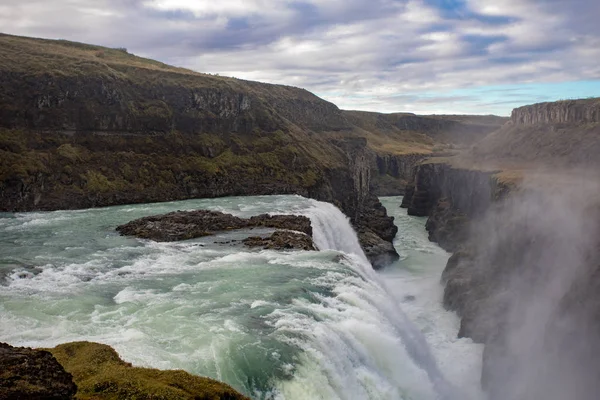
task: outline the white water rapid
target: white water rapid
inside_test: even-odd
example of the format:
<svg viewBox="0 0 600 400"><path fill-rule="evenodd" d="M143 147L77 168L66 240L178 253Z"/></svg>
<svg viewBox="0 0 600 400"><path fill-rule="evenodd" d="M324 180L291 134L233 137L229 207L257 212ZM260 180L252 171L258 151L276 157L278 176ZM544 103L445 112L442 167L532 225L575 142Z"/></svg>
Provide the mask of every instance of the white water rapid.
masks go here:
<svg viewBox="0 0 600 400"><path fill-rule="evenodd" d="M124 359L138 365L160 368L178 368L224 381L256 399L334 399L475 400L480 348L465 339L456 339L457 317L444 311L440 303L441 287L438 282L447 254L423 239L423 221L406 216L396 197L385 200L389 210L398 213L401 233L396 242L403 259L380 274L369 266L347 217L332 205L295 196L263 196L203 200L44 213L0 214L0 340L15 345L45 347L76 340L98 341L113 346ZM200 208L213 209L245 217L265 212L302 214L311 218L314 240L319 252L250 250L232 241L247 237L251 232L233 232L177 243L156 243L117 236L115 226L138 217L171 211Z"/></svg>

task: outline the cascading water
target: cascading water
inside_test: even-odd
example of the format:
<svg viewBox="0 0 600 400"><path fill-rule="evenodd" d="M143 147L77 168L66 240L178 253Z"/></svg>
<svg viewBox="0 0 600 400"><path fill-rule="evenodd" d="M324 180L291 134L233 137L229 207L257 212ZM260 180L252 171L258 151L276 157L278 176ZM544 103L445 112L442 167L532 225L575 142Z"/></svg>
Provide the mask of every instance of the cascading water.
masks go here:
<svg viewBox="0 0 600 400"><path fill-rule="evenodd" d="M407 352L416 364L425 370L439 396L445 399L460 399L457 390L446 381L440 371L425 339L421 333L412 323L393 300L385 283L381 281L366 258L348 218L341 211L331 204L315 201L314 207L308 210L307 215L311 220L314 232L314 240L319 249L330 249L339 251L354 256L350 259L349 266L366 281L370 281L379 288L378 292L387 294L387 296L370 297L370 291L365 291L367 301L376 307L378 311L395 329L402 340Z"/></svg>
<svg viewBox="0 0 600 400"><path fill-rule="evenodd" d="M443 377L422 333L400 308L394 288L387 288L384 280L370 267L346 216L332 205L294 196L270 196L266 197L217 199L46 213L8 214L0 216L0 273L6 276L0 290L0 340L16 345L44 347L75 340L99 341L113 346L127 360L135 364L160 368L178 368L219 379L258 399L461 399ZM315 243L321 252L251 251L239 245L222 244L248 236L249 232L235 232L179 243L155 243L117 236L114 226L145 215L196 208L214 209L246 217L264 212L304 214L311 219Z"/></svg>

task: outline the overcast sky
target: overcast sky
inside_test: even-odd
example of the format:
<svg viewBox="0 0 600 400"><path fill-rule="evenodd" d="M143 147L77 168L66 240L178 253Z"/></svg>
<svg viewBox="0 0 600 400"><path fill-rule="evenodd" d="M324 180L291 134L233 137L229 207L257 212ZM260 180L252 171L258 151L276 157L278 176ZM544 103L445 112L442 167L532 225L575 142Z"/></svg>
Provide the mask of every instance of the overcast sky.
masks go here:
<svg viewBox="0 0 600 400"><path fill-rule="evenodd" d="M387 112L507 114L516 106L535 102L600 95L600 0L200 0L0 0L0 30L6 33L49 38L60 38L114 47L126 47L132 53L203 72L303 87L343 108Z"/></svg>

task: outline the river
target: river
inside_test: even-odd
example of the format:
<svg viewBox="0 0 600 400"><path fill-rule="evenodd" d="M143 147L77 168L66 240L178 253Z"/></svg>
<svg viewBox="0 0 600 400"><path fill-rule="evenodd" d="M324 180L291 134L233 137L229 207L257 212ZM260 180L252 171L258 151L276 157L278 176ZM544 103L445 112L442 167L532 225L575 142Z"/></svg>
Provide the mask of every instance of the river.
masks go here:
<svg viewBox="0 0 600 400"><path fill-rule="evenodd" d="M400 230L394 242L402 259L379 273L370 268L346 217L332 205L296 196L262 196L195 200L68 211L0 214L0 341L19 346L50 347L64 342L86 340L112 345L124 359L136 365L165 369L183 369L192 373L219 379L256 399L361 399L450 400L480 399L481 346L456 337L459 325L458 316L444 310L441 303L443 289L438 280L449 255L427 239L423 219L408 216L399 206L401 197L382 198ZM204 208L246 217L267 212L301 214L310 217L318 252L255 250L244 248L237 240L266 230L240 231L176 243L157 243L118 236L114 227L139 217L173 211Z"/></svg>

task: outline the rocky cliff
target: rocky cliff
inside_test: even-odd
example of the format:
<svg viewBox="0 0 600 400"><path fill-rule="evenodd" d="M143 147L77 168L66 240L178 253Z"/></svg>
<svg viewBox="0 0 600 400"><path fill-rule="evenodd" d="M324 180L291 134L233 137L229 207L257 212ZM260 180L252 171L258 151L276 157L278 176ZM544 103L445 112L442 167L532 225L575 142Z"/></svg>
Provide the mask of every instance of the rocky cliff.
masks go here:
<svg viewBox="0 0 600 400"><path fill-rule="evenodd" d="M53 356L50 352L25 348L13 347L4 343L0 343L0 399L6 399L15 400L20 399L43 400L68 400L73 399L77 391L77 387L71 374L66 371Z"/></svg>
<svg viewBox="0 0 600 400"><path fill-rule="evenodd" d="M448 160L433 160L423 163L417 168L412 197L408 196L405 204L413 214L429 216L426 226L431 239L452 253L442 276L445 287L443 301L446 308L457 312L461 319L459 335L485 344L482 383L492 399L567 399L576 391L574 398L590 400L597 394L600 346L600 326L596 317L600 312L600 269L600 244L597 239L600 228L599 176L589 171L541 171L522 172L525 178L510 180L506 171L494 171L460 168Z"/></svg>
<svg viewBox="0 0 600 400"><path fill-rule="evenodd" d="M435 153L451 152L455 149L467 146L482 138L489 133L501 127L509 119L494 116L442 115L418 115L407 113L398 113L386 114L358 111L343 111L343 115L355 129L349 134L366 138L368 146L372 151L371 157L371 190L378 195L399 195L404 193L407 183L411 181L414 174L414 169L419 162Z"/></svg>
<svg viewBox="0 0 600 400"><path fill-rule="evenodd" d="M521 163L524 168L544 166L552 168L559 167L579 167L600 164L597 155L600 150L600 101L596 99L587 99L536 104L515 109L512 114L511 120L501 128L476 143L469 152L469 157L482 162L495 162L509 167L514 167Z"/></svg>
<svg viewBox="0 0 600 400"><path fill-rule="evenodd" d="M427 143L432 144L443 143L457 145L469 145L502 126L509 118L494 116L456 115L417 115L410 113L396 113L386 114L358 111L342 111L344 115L350 123L364 130L371 132L380 132L389 137L394 137L409 143L412 142L414 147L413 152L417 149L425 150Z"/></svg>
<svg viewBox="0 0 600 400"><path fill-rule="evenodd" d="M461 318L460 335L485 344L482 383L492 399L592 399L597 397L600 366L596 361L600 352L600 327L597 316L600 312L599 286L600 245L597 240L600 229L600 206L597 195L600 190L600 178L597 173L597 160L591 155L599 146L596 121L589 100L530 106L515 110L512 122L480 141L469 151L452 158L435 158L419 163L402 205L413 215L428 216L427 227L430 238L452 253L442 276L445 307L458 313Z"/></svg>
<svg viewBox="0 0 600 400"><path fill-rule="evenodd" d="M207 378L192 375L182 370L163 371L154 369L134 367L121 359L115 350L104 344L85 342L64 343L52 349L17 348L0 342L0 398L8 400L50 400L89 399L100 400L123 399L222 400L248 400L248 398L226 384Z"/></svg>
<svg viewBox="0 0 600 400"><path fill-rule="evenodd" d="M575 124L596 123L600 122L600 99L573 100L568 100L556 102L539 103L514 109L511 116L511 122L516 125L553 124Z"/></svg>
<svg viewBox="0 0 600 400"><path fill-rule="evenodd" d="M371 188L372 192L380 196L395 196L404 194L408 183L413 179L418 163L428 157L426 154L410 154L404 155L382 154L373 154L371 170L372 171Z"/></svg>
<svg viewBox="0 0 600 400"><path fill-rule="evenodd" d="M298 194L334 203L350 217L359 231L368 233L369 247L374 245L373 232L379 239L378 248L387 247L392 259L398 256L391 245L394 222L370 195L370 152L366 138L352 136L352 126L336 106L302 89L202 74L134 56L125 51L71 42L34 39L0 35L0 211L49 210L233 195Z"/></svg>

